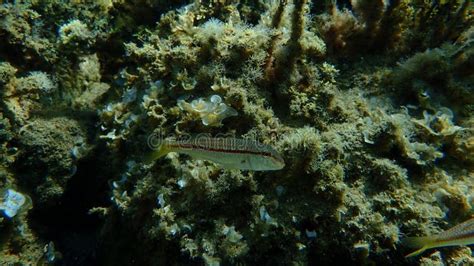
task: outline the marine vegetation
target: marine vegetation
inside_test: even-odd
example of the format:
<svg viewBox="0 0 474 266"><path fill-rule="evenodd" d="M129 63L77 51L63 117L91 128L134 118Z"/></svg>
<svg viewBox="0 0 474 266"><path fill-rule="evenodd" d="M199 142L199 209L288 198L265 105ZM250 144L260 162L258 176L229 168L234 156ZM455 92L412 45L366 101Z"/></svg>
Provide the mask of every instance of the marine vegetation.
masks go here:
<svg viewBox="0 0 474 266"><path fill-rule="evenodd" d="M433 242L416 248L432 248L416 256L405 258L413 250L402 242L406 237L439 235L474 216L474 14L470 0L357 0L181 1L129 0L75 1L2 1L0 11L0 264L10 265L336 265L474 265L472 247L459 245L443 249ZM217 142L221 139L233 140L237 146ZM153 136L160 136L160 142L150 142Z"/></svg>

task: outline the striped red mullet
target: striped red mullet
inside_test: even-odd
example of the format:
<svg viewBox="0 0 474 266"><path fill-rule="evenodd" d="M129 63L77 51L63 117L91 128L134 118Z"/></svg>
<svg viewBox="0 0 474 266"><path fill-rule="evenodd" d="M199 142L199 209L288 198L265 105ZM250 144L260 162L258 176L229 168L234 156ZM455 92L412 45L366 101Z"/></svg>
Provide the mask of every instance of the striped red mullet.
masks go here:
<svg viewBox="0 0 474 266"><path fill-rule="evenodd" d="M466 245L470 245L474 244L474 218L472 218L443 232L437 235L432 236L418 237L409 237L403 240L403 244L409 247L415 248L419 249L409 254L405 256L407 257L415 256L424 252L425 250L433 248L451 246Z"/></svg>
<svg viewBox="0 0 474 266"><path fill-rule="evenodd" d="M277 170L282 169L285 165L284 160L271 146L247 139L198 137L187 140L165 140L161 142L159 148L153 152L151 160L155 160L165 155L170 152L176 152L186 154L198 159L202 159L212 161L220 165L225 168L231 169L250 170L258 171Z"/></svg>

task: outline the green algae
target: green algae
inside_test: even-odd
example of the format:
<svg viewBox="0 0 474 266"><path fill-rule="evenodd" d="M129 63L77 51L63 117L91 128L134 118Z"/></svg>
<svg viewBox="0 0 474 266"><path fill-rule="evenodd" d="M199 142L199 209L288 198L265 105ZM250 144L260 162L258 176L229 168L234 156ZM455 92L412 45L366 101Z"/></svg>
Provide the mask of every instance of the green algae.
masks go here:
<svg viewBox="0 0 474 266"><path fill-rule="evenodd" d="M446 248L407 262L403 256L409 251L399 243L404 235L429 235L450 227L474 214L474 154L472 13L469 1L351 1L345 5L331 1L299 1L184 2L171 6L161 1L102 1L92 4L34 1L30 3L4 3L0 9L0 96L0 188L17 187L31 196L35 204L29 215L11 221L0 219L0 262L28 264L45 261L43 247L51 242L64 256L56 263L95 263L111 265L136 263L146 265L181 264L312 264L316 263L391 264L417 263L424 265L473 262L468 248ZM200 133L252 138L275 147L283 156L287 166L279 172L230 171L208 163L172 153L151 165L145 163L148 137L153 134L180 136ZM179 102L216 95L237 113L210 127L178 107ZM63 218L74 213L76 222ZM51 232L60 223L60 234ZM28 230L23 234L14 228Z"/></svg>

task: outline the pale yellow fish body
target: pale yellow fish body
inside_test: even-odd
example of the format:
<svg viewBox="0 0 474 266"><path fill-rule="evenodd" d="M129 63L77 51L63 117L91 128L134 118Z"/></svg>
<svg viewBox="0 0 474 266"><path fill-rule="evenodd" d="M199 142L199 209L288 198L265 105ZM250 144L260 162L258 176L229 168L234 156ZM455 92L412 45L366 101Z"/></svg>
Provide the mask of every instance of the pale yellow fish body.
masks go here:
<svg viewBox="0 0 474 266"><path fill-rule="evenodd" d="M186 154L198 159L202 159L212 161L220 165L224 168L233 169L261 171L276 170L282 169L285 165L284 160L271 146L254 141L245 139L227 138L219 138L201 137L199 138L193 138L186 140L163 140L160 144L159 148L154 151L150 159L154 160L159 158L170 152L176 152Z"/></svg>
<svg viewBox="0 0 474 266"><path fill-rule="evenodd" d="M467 245L474 244L474 218L472 218L452 228L437 235L432 236L418 237L410 237L403 240L404 245L414 248L419 249L405 256L408 257L416 256L424 252L425 250L434 248L450 246Z"/></svg>

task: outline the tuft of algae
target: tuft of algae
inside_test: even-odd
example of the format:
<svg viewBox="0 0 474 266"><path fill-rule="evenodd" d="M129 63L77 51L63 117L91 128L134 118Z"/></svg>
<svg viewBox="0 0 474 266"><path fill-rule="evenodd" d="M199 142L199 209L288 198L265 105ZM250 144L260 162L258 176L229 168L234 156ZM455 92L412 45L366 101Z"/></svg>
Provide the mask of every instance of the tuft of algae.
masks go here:
<svg viewBox="0 0 474 266"><path fill-rule="evenodd" d="M13 190L31 199L33 203L13 217L0 216L0 265L126 265L203 264L207 265L262 264L351 264L436 265L473 263L472 247L439 248L408 260L403 257L410 251L399 242L404 236L433 235L474 215L474 31L472 3L468 0L422 1L353 0L349 1L175 1L171 4L160 1L111 0L85 4L80 1L5 1L0 8L0 191ZM254 139L275 147L282 155L287 166L280 171L264 172L225 170L212 163L172 153L150 165L145 159L150 150L150 136L180 137L200 134Z"/></svg>

